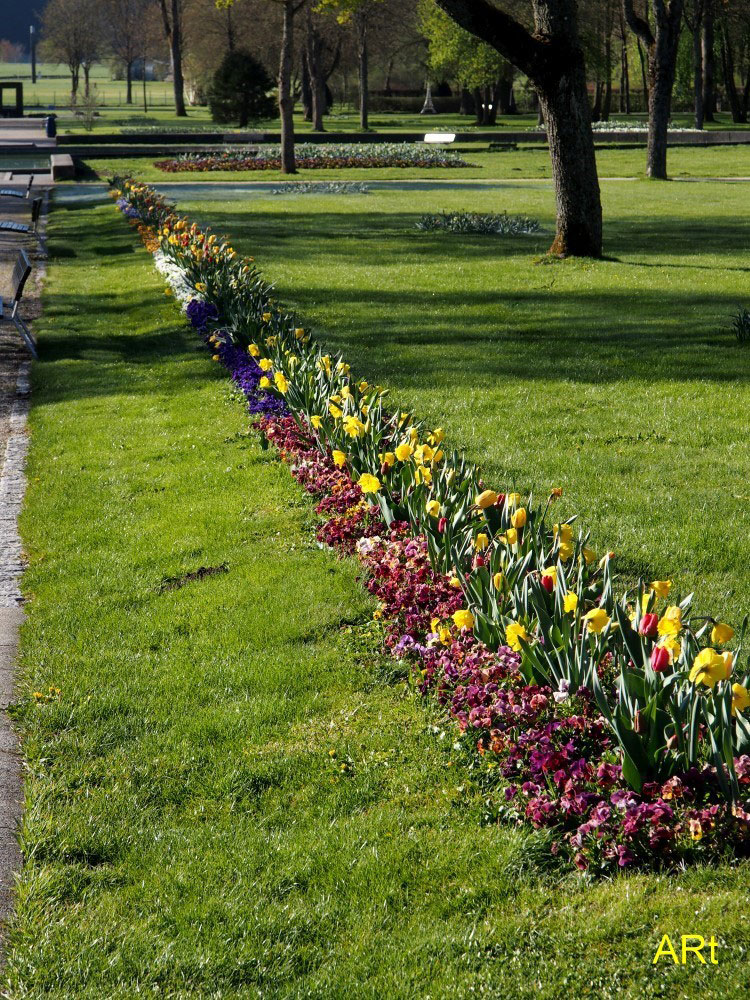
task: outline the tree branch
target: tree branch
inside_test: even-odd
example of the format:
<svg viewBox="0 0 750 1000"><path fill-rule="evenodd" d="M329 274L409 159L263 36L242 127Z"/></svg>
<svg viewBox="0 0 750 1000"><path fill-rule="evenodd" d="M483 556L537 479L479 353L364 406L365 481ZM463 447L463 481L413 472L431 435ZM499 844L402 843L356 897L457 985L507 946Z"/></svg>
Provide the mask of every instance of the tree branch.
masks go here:
<svg viewBox="0 0 750 1000"><path fill-rule="evenodd" d="M533 35L515 19L486 0L435 0L436 4L463 29L493 47L532 80L539 79L544 57L549 54L548 46Z"/></svg>
<svg viewBox="0 0 750 1000"><path fill-rule="evenodd" d="M623 0L623 12L628 25L638 38L649 48L655 44L655 39L648 21L642 18L634 12L633 0Z"/></svg>

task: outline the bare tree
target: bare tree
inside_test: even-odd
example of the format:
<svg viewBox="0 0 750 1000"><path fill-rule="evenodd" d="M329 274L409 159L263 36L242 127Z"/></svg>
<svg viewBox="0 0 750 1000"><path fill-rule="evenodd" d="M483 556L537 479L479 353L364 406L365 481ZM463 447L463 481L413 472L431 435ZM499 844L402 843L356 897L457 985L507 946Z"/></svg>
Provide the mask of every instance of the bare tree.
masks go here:
<svg viewBox="0 0 750 1000"><path fill-rule="evenodd" d="M653 29L647 16L642 17L635 12L633 0L623 0L623 12L629 26L646 48L648 55L649 79L649 119L647 165L647 176L656 179L667 179L667 137L676 67L679 39L683 16L684 0L653 0Z"/></svg>
<svg viewBox="0 0 750 1000"><path fill-rule="evenodd" d="M529 78L537 93L547 130L557 202L557 233L551 248L552 254L600 257L602 252L602 210L591 125L585 62L578 31L578 6L576 0L531 0L535 30L530 30L504 10L485 0L436 0L437 5L465 29L493 47Z"/></svg>
<svg viewBox="0 0 750 1000"><path fill-rule="evenodd" d="M693 49L694 118L694 127L698 130L702 130L704 126L704 90L702 42L703 38L703 26L705 10L705 0L686 0L685 13L685 22L692 35Z"/></svg>
<svg viewBox="0 0 750 1000"><path fill-rule="evenodd" d="M89 91L89 71L98 55L102 37L102 25L98 0L50 0L44 12L42 22L42 44L46 58L66 65L71 75L71 103L75 104L78 97L80 70L84 68L87 96Z"/></svg>
<svg viewBox="0 0 750 1000"><path fill-rule="evenodd" d="M309 81L311 118L314 131L324 131L323 116L327 108L327 81L338 65L341 51L341 35L330 19L325 19L308 4L306 16L306 36L304 56L304 67Z"/></svg>
<svg viewBox="0 0 750 1000"><path fill-rule="evenodd" d="M103 0L102 9L108 46L114 55L121 60L125 70L126 80L126 104L133 104L132 86L133 66L137 59L143 56L145 42L146 16L151 0Z"/></svg>
<svg viewBox="0 0 750 1000"><path fill-rule="evenodd" d="M159 0L165 36L170 48L170 60L173 78L175 112L178 117L187 117L184 93L184 82L182 62L182 34L183 0Z"/></svg>

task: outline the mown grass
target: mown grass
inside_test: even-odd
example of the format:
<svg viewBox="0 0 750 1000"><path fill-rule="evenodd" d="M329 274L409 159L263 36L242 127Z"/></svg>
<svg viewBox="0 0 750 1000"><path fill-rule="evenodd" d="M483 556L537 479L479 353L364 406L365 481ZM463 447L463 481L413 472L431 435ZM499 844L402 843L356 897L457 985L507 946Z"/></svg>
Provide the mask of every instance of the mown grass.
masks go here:
<svg viewBox="0 0 750 1000"><path fill-rule="evenodd" d="M52 217L51 262L34 384L29 490L22 528L30 559L17 717L28 767L23 842L26 858L9 938L6 995L13 998L248 997L313 998L542 997L743 997L747 990L746 864L667 875L636 875L595 883L554 869L542 839L523 831L483 826L468 772L435 718L398 683L385 683L377 657L360 631L341 630L372 610L350 561L338 562L313 544L311 507L279 462L259 448L240 405L228 398L226 381L184 327L132 232L107 208L59 209ZM511 342L497 320L490 339L478 318L504 300L520 319L528 309L520 290L499 293L498 245L415 243L388 213L368 235L354 216L342 227L338 207L309 202L312 217L304 226L301 206L268 207L239 231L289 293L293 279L310 315L325 315L333 343L348 345L355 367L386 373L397 393L448 417L455 437L528 435L524 401L533 396L533 368L546 354L530 335ZM570 344L561 361L570 379L548 383L549 422L537 429L538 443L554 421L583 436L603 362L573 380ZM719 966L651 964L663 933L717 935ZM527 245L513 245L530 281L579 282L583 302L600 265L530 269ZM462 287L429 304L422 277L464 247ZM528 374L510 381L502 419L493 392L502 358ZM165 592L164 580L224 562L229 571ZM313 230L327 249L328 275L313 288ZM602 420L609 404L629 416L629 387L596 403ZM344 255L359 261L360 301L345 281ZM536 453L519 450L514 460L525 480L535 474ZM711 406L694 405L702 416L731 385L711 379ZM365 281L368 267L389 291L384 301ZM568 488L586 469L572 449ZM409 272L413 294L395 297ZM52 685L61 693L35 702Z"/></svg>
<svg viewBox="0 0 750 1000"><path fill-rule="evenodd" d="M521 146L516 150L490 153L485 145L477 144L458 147L458 151L471 166L455 168L381 168L301 169L292 177L273 170L255 171L217 171L170 173L156 167L154 163L166 158L151 155L125 158L91 158L82 160L81 179L91 180L106 179L115 174L126 174L149 182L180 181L187 183L227 181L334 180L418 179L427 181L441 179L455 180L468 179L481 180L539 178L551 178L549 151L543 146ZM669 150L669 174L675 178L708 177L750 177L750 145L719 147L675 147ZM645 147L621 148L599 147L597 151L598 170L601 178L644 177L646 160Z"/></svg>

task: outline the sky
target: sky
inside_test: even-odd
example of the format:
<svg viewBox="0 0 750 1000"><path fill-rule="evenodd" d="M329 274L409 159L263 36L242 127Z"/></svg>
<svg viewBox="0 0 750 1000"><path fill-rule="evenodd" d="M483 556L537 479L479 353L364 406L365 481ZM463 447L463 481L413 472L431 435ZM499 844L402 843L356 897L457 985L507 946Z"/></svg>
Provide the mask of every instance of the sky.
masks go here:
<svg viewBox="0 0 750 1000"><path fill-rule="evenodd" d="M36 15L42 12L45 5L45 0L0 0L0 39L7 39L15 43L21 43L28 48L29 34L29 27L32 23L39 32L39 21Z"/></svg>

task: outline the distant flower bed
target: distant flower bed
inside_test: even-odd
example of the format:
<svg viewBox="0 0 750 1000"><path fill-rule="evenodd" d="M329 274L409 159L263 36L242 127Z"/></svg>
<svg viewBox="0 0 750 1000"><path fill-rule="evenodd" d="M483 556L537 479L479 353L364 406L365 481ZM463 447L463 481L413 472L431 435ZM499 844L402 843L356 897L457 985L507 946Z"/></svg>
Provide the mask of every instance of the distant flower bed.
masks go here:
<svg viewBox="0 0 750 1000"><path fill-rule="evenodd" d="M562 490L552 489L541 501L485 486L478 468L446 444L444 432L386 404L386 389L355 377L345 359L318 346L296 316L283 310L251 258L239 256L229 243L176 215L172 207L147 185L121 180L113 193L154 254L156 264L217 362L226 366L261 430L306 490L318 498L318 540L343 554L355 554L366 570L366 586L376 598L387 652L410 665L419 691L435 699L455 726L455 747L467 755L486 818L546 830L550 851L583 870L602 871L631 866L669 866L750 854L750 695L745 630L692 611L692 595L680 597L669 579L641 581L628 592L617 594L611 552L596 553L574 517L553 519Z"/></svg>
<svg viewBox="0 0 750 1000"><path fill-rule="evenodd" d="M298 168L305 169L358 167L364 168L391 167L451 168L472 166L456 152L410 143L329 144L301 143L296 146L296 161ZM280 145L263 145L256 152L246 148L232 148L216 153L192 153L156 162L156 167L167 172L278 170L281 166Z"/></svg>
<svg viewBox="0 0 750 1000"><path fill-rule="evenodd" d="M648 123L643 121L635 121L611 119L607 121L593 121L591 126L594 131L621 132L629 132L648 133ZM669 132L696 132L699 130L677 126L669 124ZM540 132L546 132L546 128L543 124L532 127L529 131Z"/></svg>
<svg viewBox="0 0 750 1000"><path fill-rule="evenodd" d="M342 195L351 194L362 194L367 193L372 189L366 183L358 182L329 182L293 183L289 182L271 190L272 195L324 194Z"/></svg>
<svg viewBox="0 0 750 1000"><path fill-rule="evenodd" d="M538 220L524 216L510 216L506 213L496 214L484 214L463 212L428 214L422 216L415 225L419 231L444 231L460 234L520 235L538 233L541 228Z"/></svg>

